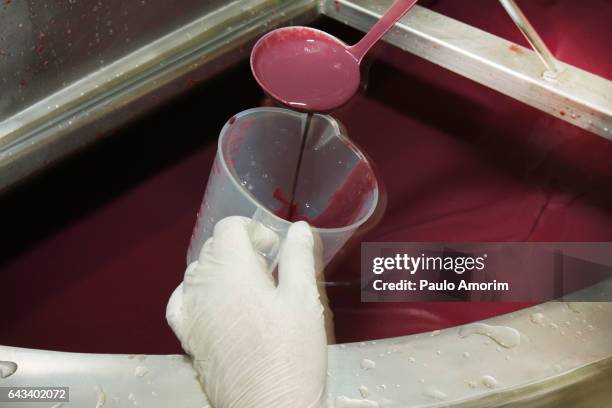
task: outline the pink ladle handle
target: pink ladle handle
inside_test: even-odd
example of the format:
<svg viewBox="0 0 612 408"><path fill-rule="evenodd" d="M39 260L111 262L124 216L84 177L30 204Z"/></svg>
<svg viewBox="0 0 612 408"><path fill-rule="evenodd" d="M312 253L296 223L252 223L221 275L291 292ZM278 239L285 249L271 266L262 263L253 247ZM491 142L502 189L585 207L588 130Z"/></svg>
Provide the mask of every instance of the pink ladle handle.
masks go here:
<svg viewBox="0 0 612 408"><path fill-rule="evenodd" d="M348 49L351 54L356 58L359 64L365 55L370 49L388 30L392 28L397 21L416 4L417 0L396 0L380 19L358 43Z"/></svg>

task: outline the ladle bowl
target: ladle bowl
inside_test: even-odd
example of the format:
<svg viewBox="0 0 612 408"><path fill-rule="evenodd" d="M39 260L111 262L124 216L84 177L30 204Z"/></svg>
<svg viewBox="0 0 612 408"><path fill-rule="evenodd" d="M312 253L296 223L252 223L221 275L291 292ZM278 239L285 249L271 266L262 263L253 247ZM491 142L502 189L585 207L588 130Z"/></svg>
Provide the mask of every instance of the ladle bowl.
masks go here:
<svg viewBox="0 0 612 408"><path fill-rule="evenodd" d="M312 112L328 112L346 103L357 91L360 80L360 63L367 52L416 2L416 0L396 0L383 16L355 46L349 46L334 36L316 29L300 26L287 27L274 30L263 36L255 45L251 54L251 68L254 76L264 91L281 103L296 110Z"/></svg>

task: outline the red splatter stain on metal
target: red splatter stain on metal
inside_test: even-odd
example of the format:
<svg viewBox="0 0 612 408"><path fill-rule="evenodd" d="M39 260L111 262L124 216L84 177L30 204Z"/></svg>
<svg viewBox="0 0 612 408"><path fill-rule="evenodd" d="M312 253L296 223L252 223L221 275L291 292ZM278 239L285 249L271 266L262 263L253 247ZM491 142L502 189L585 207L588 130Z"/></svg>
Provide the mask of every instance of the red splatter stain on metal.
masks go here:
<svg viewBox="0 0 612 408"><path fill-rule="evenodd" d="M507 48L511 51L515 53L520 55L524 53L524 51L518 46L514 44L512 44Z"/></svg>
<svg viewBox="0 0 612 408"><path fill-rule="evenodd" d="M567 114L563 111L561 111L560 114L561 116L565 116Z"/></svg>
<svg viewBox="0 0 612 408"><path fill-rule="evenodd" d="M23 79L20 80L20 85L21 87L25 87L27 86L27 82Z"/></svg>
<svg viewBox="0 0 612 408"><path fill-rule="evenodd" d="M230 125L234 124L236 120L235 116L234 116L229 119L229 123Z"/></svg>
<svg viewBox="0 0 612 408"><path fill-rule="evenodd" d="M340 2L337 0L335 0L335 10L338 14L340 11Z"/></svg>
<svg viewBox="0 0 612 408"><path fill-rule="evenodd" d="M42 32L40 32L38 38L39 43L37 47L36 46L36 51L39 55L40 54L44 51L45 47L45 45L44 43L46 39L46 35Z"/></svg>

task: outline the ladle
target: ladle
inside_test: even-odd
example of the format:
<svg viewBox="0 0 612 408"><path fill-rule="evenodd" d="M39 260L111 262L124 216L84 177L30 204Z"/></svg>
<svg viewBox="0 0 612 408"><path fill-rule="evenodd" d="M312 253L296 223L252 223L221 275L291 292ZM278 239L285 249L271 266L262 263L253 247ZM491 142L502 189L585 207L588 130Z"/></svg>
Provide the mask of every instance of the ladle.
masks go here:
<svg viewBox="0 0 612 408"><path fill-rule="evenodd" d="M396 0L382 17L356 45L349 46L331 34L310 27L298 26L279 28L264 35L255 45L251 54L251 69L257 81L267 94L283 104L297 110L309 112L328 112L346 103L357 91L360 80L360 71L359 66L364 56L377 41L415 4L417 0Z"/></svg>

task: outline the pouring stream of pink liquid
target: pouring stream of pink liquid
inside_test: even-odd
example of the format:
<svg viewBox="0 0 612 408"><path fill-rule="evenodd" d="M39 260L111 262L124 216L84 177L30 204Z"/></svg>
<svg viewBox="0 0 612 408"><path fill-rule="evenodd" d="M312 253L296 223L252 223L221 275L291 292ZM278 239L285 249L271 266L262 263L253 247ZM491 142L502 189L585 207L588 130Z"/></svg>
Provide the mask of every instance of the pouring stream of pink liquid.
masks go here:
<svg viewBox="0 0 612 408"><path fill-rule="evenodd" d="M274 198L281 204L280 208L275 211L274 214L289 221L295 222L301 220L306 221L311 225L318 228L338 228L347 226L355 223L363 212L364 201L371 197L368 194L376 188L376 182L373 172L366 162L362 161L357 163L344 182L330 197L327 205L320 214L315 217L309 217L300 211L300 204L290 200L282 190L277 188L273 194Z"/></svg>

